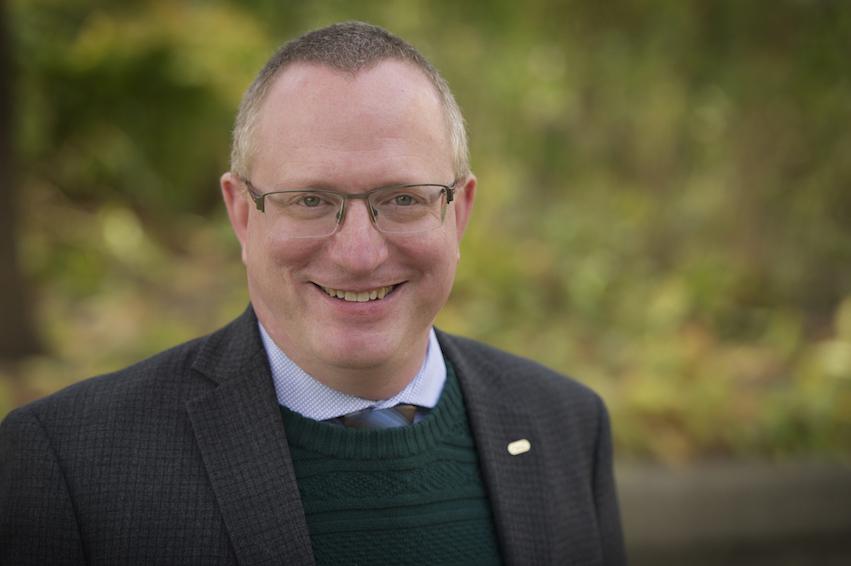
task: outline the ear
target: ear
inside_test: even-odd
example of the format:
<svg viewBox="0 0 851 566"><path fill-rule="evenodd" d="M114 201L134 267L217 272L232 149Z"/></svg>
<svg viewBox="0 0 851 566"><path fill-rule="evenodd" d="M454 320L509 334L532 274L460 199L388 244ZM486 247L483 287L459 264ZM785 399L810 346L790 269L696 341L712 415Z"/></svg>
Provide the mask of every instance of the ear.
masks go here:
<svg viewBox="0 0 851 566"><path fill-rule="evenodd" d="M246 261L246 249L248 233L248 220L250 208L249 200L244 193L245 190L243 184L236 175L230 172L225 172L220 179L220 184L223 197L232 228L241 246L241 256L244 264Z"/></svg>
<svg viewBox="0 0 851 566"><path fill-rule="evenodd" d="M475 195L477 183L475 175L469 174L462 186L455 191L454 207L457 237L459 244L464 233L472 211Z"/></svg>

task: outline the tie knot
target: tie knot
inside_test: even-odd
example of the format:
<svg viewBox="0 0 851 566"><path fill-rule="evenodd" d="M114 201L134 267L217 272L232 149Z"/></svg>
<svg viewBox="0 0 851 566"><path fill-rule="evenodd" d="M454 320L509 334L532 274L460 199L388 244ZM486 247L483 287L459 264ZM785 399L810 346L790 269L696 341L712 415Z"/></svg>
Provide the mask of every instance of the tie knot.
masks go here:
<svg viewBox="0 0 851 566"><path fill-rule="evenodd" d="M342 416L331 421L350 428L363 428L380 429L401 427L413 423L419 414L426 410L410 404L400 404L389 408L377 409L369 408Z"/></svg>

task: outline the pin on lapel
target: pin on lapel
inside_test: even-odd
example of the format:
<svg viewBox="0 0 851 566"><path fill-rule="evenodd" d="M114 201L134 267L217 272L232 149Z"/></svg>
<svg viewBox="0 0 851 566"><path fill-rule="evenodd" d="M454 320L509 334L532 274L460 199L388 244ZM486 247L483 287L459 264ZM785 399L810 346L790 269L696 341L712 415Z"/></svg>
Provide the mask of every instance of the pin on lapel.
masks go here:
<svg viewBox="0 0 851 566"><path fill-rule="evenodd" d="M507 450L510 455L515 456L525 453L530 451L531 447L530 441L525 438L510 442L507 446Z"/></svg>

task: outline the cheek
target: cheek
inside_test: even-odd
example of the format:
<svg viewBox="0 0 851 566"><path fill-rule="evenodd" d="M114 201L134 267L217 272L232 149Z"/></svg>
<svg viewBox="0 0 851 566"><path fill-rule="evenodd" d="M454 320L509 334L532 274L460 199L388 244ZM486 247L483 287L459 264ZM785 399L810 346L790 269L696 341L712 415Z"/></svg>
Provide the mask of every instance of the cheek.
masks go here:
<svg viewBox="0 0 851 566"><path fill-rule="evenodd" d="M458 260L458 244L450 230L436 233L425 239L422 234L399 242L400 256L405 258L421 273L428 284L438 288L451 286Z"/></svg>
<svg viewBox="0 0 851 566"><path fill-rule="evenodd" d="M249 269L253 269L259 275L261 271L271 277L280 278L283 272L296 270L306 265L316 254L319 243L309 240L298 240L286 239L255 227L250 234L249 243L246 250L247 255L246 264Z"/></svg>

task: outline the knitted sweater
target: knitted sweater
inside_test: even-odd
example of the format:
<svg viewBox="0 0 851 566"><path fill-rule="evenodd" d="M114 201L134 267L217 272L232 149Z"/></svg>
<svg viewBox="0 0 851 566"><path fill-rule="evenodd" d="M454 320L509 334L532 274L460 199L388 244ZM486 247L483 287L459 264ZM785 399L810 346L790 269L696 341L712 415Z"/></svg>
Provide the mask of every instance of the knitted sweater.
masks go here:
<svg viewBox="0 0 851 566"><path fill-rule="evenodd" d="M489 503L480 474L477 456L457 378L447 361L447 379L437 406L420 422L409 426L384 430L350 429L313 420L282 407L285 427L317 564L403 565L422 564L500 564L500 558Z"/></svg>

